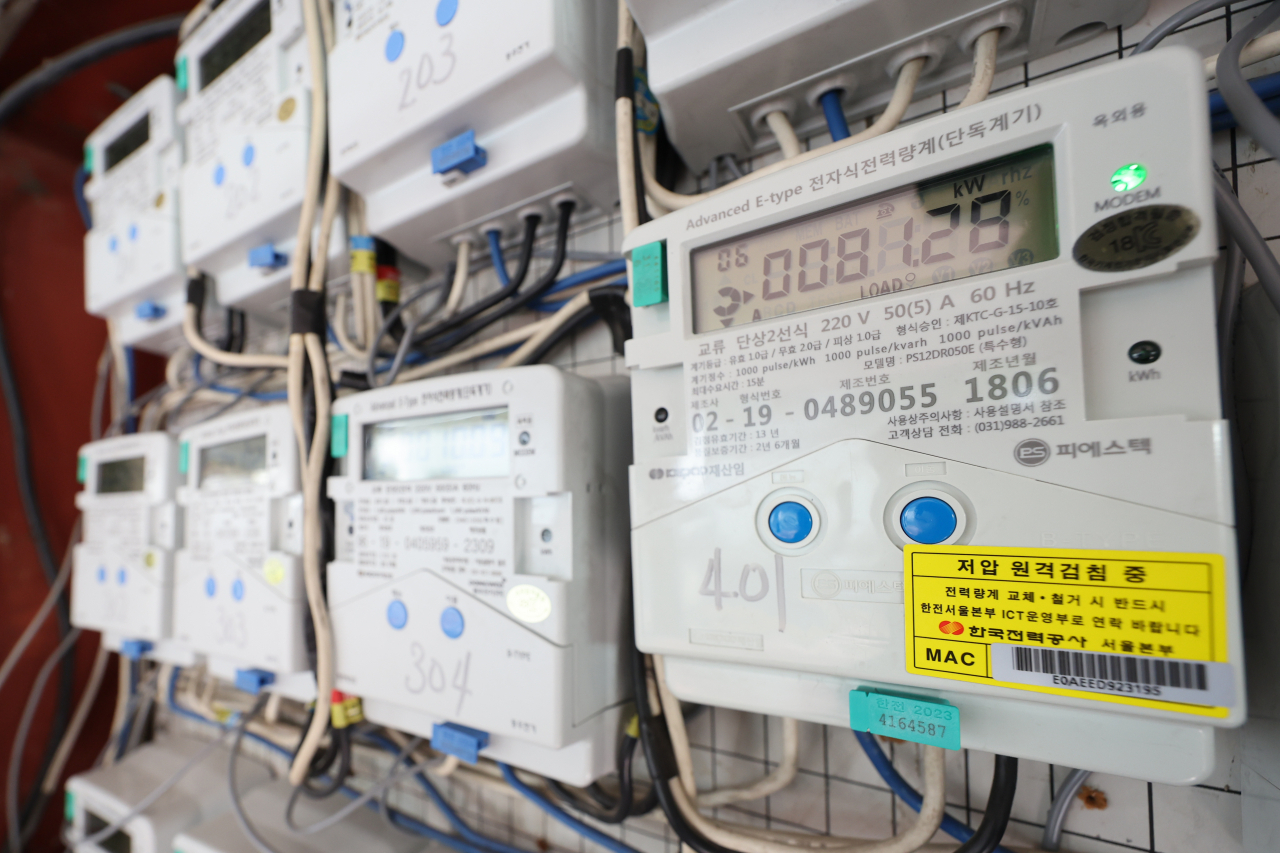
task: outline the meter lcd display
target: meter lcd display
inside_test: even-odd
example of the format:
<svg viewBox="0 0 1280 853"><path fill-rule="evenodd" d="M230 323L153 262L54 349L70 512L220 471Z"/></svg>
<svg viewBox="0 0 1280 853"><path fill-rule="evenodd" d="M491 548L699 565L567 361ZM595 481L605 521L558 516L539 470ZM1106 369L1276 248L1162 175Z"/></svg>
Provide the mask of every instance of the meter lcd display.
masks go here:
<svg viewBox="0 0 1280 853"><path fill-rule="evenodd" d="M138 121L116 138L105 146L104 155L104 171L109 171L149 141L150 123L150 113L147 113Z"/></svg>
<svg viewBox="0 0 1280 853"><path fill-rule="evenodd" d="M96 494L108 494L142 492L145 487L146 456L99 463L97 467Z"/></svg>
<svg viewBox="0 0 1280 853"><path fill-rule="evenodd" d="M511 454L507 408L493 408L393 420L365 425L363 439L363 476L365 480L416 481L439 479L500 477L509 475Z"/></svg>
<svg viewBox="0 0 1280 853"><path fill-rule="evenodd" d="M234 25L210 48L199 57L199 81L202 91L236 62L271 33L270 0L263 0Z"/></svg>
<svg viewBox="0 0 1280 853"><path fill-rule="evenodd" d="M202 448L200 452L200 487L213 486L255 484L264 484L267 480L267 438L264 434L253 437Z"/></svg>
<svg viewBox="0 0 1280 853"><path fill-rule="evenodd" d="M918 288L1058 257L1052 146L1045 145L789 222L694 250L691 254L694 333L713 332L808 310Z"/></svg>

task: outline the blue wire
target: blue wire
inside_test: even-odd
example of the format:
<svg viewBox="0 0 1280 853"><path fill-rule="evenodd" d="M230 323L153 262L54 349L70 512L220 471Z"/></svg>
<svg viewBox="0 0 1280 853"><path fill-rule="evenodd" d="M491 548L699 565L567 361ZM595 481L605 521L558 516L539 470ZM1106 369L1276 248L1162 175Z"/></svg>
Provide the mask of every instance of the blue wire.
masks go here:
<svg viewBox="0 0 1280 853"><path fill-rule="evenodd" d="M216 391L241 396L247 396L258 401L279 401L287 399L287 391L265 392L252 392L244 395L243 389L236 388L210 382L202 386ZM193 356L193 371L197 379L200 380L200 370L203 358L196 352Z"/></svg>
<svg viewBox="0 0 1280 853"><path fill-rule="evenodd" d="M501 284L505 288L510 285L510 279L501 248L501 232L497 230L491 230L485 233L488 239L490 253L493 265Z"/></svg>
<svg viewBox="0 0 1280 853"><path fill-rule="evenodd" d="M819 99L823 110L830 135L834 142L848 138L851 134L843 110L842 99L843 91L839 89L833 89L823 94Z"/></svg>
<svg viewBox="0 0 1280 853"><path fill-rule="evenodd" d="M168 686L168 704L171 710L180 716L227 731L227 727L196 712L184 707L178 703L176 693L177 683L182 667L174 667L173 673ZM285 748L269 740L251 732L245 732L246 737L264 746L288 760L292 760L293 754Z"/></svg>
<svg viewBox="0 0 1280 853"><path fill-rule="evenodd" d="M627 269L625 260L620 259L615 261L610 261L577 273L562 278L542 295L543 299L553 293L613 275L624 273Z"/></svg>
<svg viewBox="0 0 1280 853"><path fill-rule="evenodd" d="M566 812L520 781L513 769L507 764L499 762L499 766L505 779L509 785L553 818L587 839L615 853L640 853L637 849L592 827Z"/></svg>
<svg viewBox="0 0 1280 853"><path fill-rule="evenodd" d="M854 735L888 787L912 809L918 813L922 806L923 799L920 793L910 786L898 773L871 733L855 730ZM968 841L975 831L945 812L940 829L962 843ZM1008 849L1002 846L996 846L996 853L1012 853Z"/></svg>
<svg viewBox="0 0 1280 853"><path fill-rule="evenodd" d="M1280 72L1248 80L1250 87L1272 113L1280 113ZM1212 131L1226 130L1237 126L1236 120L1219 91L1215 90L1209 94L1208 99Z"/></svg>
<svg viewBox="0 0 1280 853"><path fill-rule="evenodd" d="M530 305L535 310L547 312L553 312L558 310L566 304L570 300L552 301L546 301L538 300ZM626 286L628 282L625 278L616 280L612 282L608 282L600 286L614 286L619 285Z"/></svg>
<svg viewBox="0 0 1280 853"><path fill-rule="evenodd" d="M92 218L90 208L84 194L85 185L90 176L83 166L79 166L75 174L74 185L74 193L76 204L86 230L92 230Z"/></svg>

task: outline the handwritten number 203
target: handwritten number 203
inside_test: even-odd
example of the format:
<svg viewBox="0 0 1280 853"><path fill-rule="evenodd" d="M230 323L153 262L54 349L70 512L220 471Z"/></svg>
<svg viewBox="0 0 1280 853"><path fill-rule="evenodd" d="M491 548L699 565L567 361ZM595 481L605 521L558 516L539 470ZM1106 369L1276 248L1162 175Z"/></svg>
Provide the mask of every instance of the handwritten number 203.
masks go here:
<svg viewBox="0 0 1280 853"><path fill-rule="evenodd" d="M399 106L403 110L416 104L415 89L421 91L433 84L439 85L447 81L456 67L457 57L452 51L452 34L444 33L441 38L443 47L435 59L429 51L424 52L418 60L416 69L409 67L402 69L399 75L403 90ZM438 68L436 59L440 61Z"/></svg>

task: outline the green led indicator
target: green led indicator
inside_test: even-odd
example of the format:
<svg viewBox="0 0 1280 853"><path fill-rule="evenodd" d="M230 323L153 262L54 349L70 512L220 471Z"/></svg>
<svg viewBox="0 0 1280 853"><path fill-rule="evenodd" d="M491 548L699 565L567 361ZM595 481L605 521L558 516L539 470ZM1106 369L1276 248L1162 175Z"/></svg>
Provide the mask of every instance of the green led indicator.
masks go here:
<svg viewBox="0 0 1280 853"><path fill-rule="evenodd" d="M1132 163L1123 166L1116 170L1111 177L1111 184L1116 192L1127 192L1135 189L1145 182L1147 175L1147 168L1140 164Z"/></svg>

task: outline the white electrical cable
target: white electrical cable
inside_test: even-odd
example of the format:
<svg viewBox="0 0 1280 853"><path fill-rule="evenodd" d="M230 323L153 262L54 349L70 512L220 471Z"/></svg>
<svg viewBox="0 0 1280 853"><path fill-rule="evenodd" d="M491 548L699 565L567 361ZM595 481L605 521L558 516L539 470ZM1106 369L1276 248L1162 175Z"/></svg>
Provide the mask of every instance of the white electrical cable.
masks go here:
<svg viewBox="0 0 1280 853"><path fill-rule="evenodd" d="M507 356L500 364L501 369L525 364L530 355L546 340L563 326L574 321L576 315L584 308L590 306L590 291L583 291L568 301L549 318L538 323L538 330L533 334L516 350Z"/></svg>
<svg viewBox="0 0 1280 853"><path fill-rule="evenodd" d="M1251 41L1243 48L1239 64L1243 67L1261 62L1280 55L1280 31L1264 34ZM1206 76L1206 80L1214 80L1217 76L1216 68L1219 55L1214 54L1203 61Z"/></svg>
<svg viewBox="0 0 1280 853"><path fill-rule="evenodd" d="M998 44L1001 36L1004 32L1003 27L983 32L974 42L974 69L969 90L957 108L963 108L984 101L990 93L996 70Z"/></svg>
<svg viewBox="0 0 1280 853"><path fill-rule="evenodd" d="M396 383L437 375L449 369L484 357L516 344L520 344L539 332L549 320L537 321L508 332L497 335L465 349L456 351L417 367L402 371L396 378Z"/></svg>
<svg viewBox="0 0 1280 853"><path fill-rule="evenodd" d="M755 830L746 827L729 825L703 816L695 803L696 789L692 788L693 770L688 737L679 703L666 684L664 660L661 656L654 655L654 679L680 773L680 783L671 786L673 797L682 814L696 830L713 842L743 853L794 853L808 849L849 853L911 853L926 844L937 831L943 819L945 807L945 767L943 750L935 747L923 747L924 769L924 793L922 806L915 822L900 835L880 841Z"/></svg>
<svg viewBox="0 0 1280 853"><path fill-rule="evenodd" d="M349 336L347 328L349 306L353 305L357 308L354 324L358 331L361 327L361 321L363 312L360 308L362 300L355 298L352 294L340 293L336 299L333 327L341 349L347 354L361 361L367 361L368 353L364 348ZM355 281L353 276L352 284L354 292Z"/></svg>
<svg viewBox="0 0 1280 853"><path fill-rule="evenodd" d="M470 272L470 256L472 244L469 239L464 238L457 241L457 257L454 277L447 300L441 315L441 319L447 319L455 314L459 308L467 285Z"/></svg>
<svg viewBox="0 0 1280 853"><path fill-rule="evenodd" d="M728 189L831 152L886 133L898 125L912 102L916 85L926 61L926 57L918 57L905 63L900 70L892 96L884 111L869 128L849 137L771 164L756 170L733 182L707 192L685 195L667 189L658 183L651 169L644 169L645 191L667 209L677 210L719 194ZM649 161L646 157L641 157L642 166ZM654 141L646 139L643 144L650 145Z"/></svg>
<svg viewBox="0 0 1280 853"><path fill-rule="evenodd" d="M185 338L189 346L203 357L217 364L230 367L280 369L287 366L287 357L280 355L227 352L215 346L204 338L197 325L197 307L188 303L185 307L182 327Z"/></svg>
<svg viewBox="0 0 1280 853"><path fill-rule="evenodd" d="M765 122L773 133L778 142L784 158L788 160L801 154L803 150L801 143L786 113L778 110L769 112L765 117Z"/></svg>
<svg viewBox="0 0 1280 853"><path fill-rule="evenodd" d="M721 788L709 791L698 791L696 801L699 808L712 808L735 803L763 799L789 786L797 776L799 752L799 722L792 718L781 718L783 749L782 758L777 768L763 778L747 786Z"/></svg>

